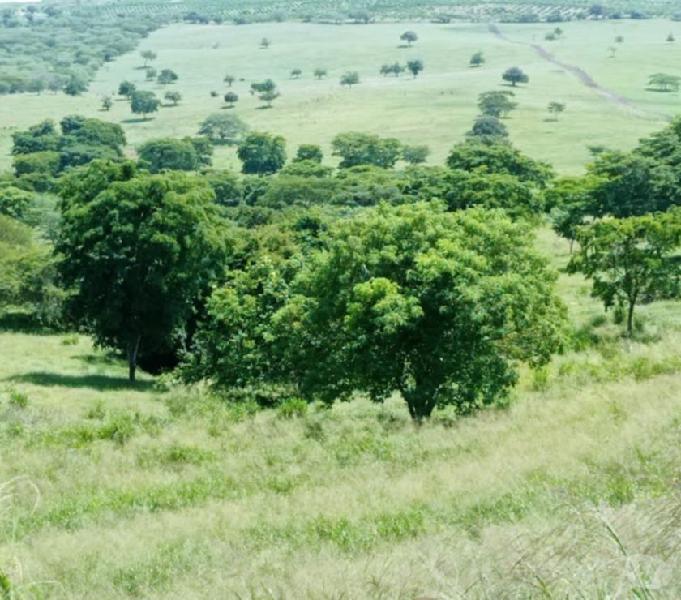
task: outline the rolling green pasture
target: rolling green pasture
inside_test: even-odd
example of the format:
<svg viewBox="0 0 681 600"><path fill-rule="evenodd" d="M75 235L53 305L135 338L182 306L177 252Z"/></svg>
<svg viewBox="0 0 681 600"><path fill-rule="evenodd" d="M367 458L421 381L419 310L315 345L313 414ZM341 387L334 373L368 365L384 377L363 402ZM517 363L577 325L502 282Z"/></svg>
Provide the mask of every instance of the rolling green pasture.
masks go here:
<svg viewBox="0 0 681 600"><path fill-rule="evenodd" d="M254 129L280 133L287 138L291 153L299 143L321 143L327 151L331 140L338 131L357 130L395 136L409 143L427 143L432 149L431 161L442 162L452 144L462 139L476 114L476 96L483 91L499 88L504 69L519 64L530 76L530 84L516 91L519 107L506 122L514 143L534 157L552 162L561 172L578 172L589 159L588 145L630 148L643 136L661 127L681 106L679 95L647 92L647 75L660 71L681 75L681 24L660 20L624 21L561 23L565 34L559 42L544 42L544 36L554 25L500 25L511 42L492 36L485 24L425 24L323 25L292 23L236 26L173 25L153 33L138 49L151 49L159 54L154 68L172 68L181 76L178 83L166 88L145 82L138 51L103 66L87 95L75 98L49 94L0 97L0 165L9 168L10 133L47 117L58 118L75 112L123 123L132 147L153 137L194 135L206 115L223 110L224 76L228 72L241 79L233 88L242 97L235 111ZM99 110L101 98L114 92L124 78L161 95L168 89L178 90L185 98L179 107L162 109L152 120L141 122L130 114L128 104L120 99L109 113ZM637 107L619 106L579 82L574 75L542 58L529 45L540 42L561 61L581 67L605 87L632 100ZM427 69L418 79L383 77L378 74L381 64L421 57ZM278 83L282 94L272 110L260 110L258 100L249 94L250 83L270 77ZM339 76L347 70L359 70L363 84L349 90L339 87ZM553 100L566 103L567 110L558 122L547 121L546 105ZM414 48L398 48L400 32L412 28L421 36ZM237 165L233 150L220 148L215 159L218 166ZM488 62L477 70L467 67L471 53L482 49ZM329 69L329 79L317 82L311 75L316 67ZM260 50L259 43L264 36L273 42L269 50ZM293 68L304 70L300 81L288 78ZM679 43L664 42L669 32L676 32ZM615 57L610 59L609 46L617 46ZM614 44L616 35L624 36L624 44ZM212 89L219 93L218 99L210 96Z"/></svg>
<svg viewBox="0 0 681 600"><path fill-rule="evenodd" d="M633 341L623 341L588 294L588 286L580 277L562 275L559 286L574 323L591 340L581 352L562 355L545 371L524 374L511 407L456 421L445 411L423 426L415 428L398 398L378 407L361 398L330 409L239 411L198 389L160 389L146 376L133 388L125 380L125 366L117 358L94 349L87 337L0 332L0 569L11 582L13 600L45 598L84 600L237 598L244 599L588 598L605 597L678 598L681 593L679 539L678 465L681 458L681 321L677 303L657 303L639 311L644 325ZM538 244L562 266L567 260L566 243L541 229Z"/></svg>

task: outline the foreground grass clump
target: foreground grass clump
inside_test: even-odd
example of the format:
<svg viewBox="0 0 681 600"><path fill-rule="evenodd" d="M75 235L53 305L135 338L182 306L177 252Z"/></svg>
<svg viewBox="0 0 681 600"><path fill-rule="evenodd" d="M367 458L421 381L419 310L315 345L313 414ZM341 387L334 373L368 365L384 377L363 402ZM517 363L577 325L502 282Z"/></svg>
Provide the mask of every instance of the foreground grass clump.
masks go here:
<svg viewBox="0 0 681 600"><path fill-rule="evenodd" d="M293 401L264 411L249 403L230 404L202 387L159 389L144 374L134 387L125 382L126 364L94 349L84 336L65 346L63 337L0 333L0 443L0 551L0 591L12 598L215 598L214 591L241 598L320 598L341 596L362 598L467 597L590 597L618 592L627 596L673 598L680 594L678 540L680 506L677 493L681 427L681 377L678 304L662 303L643 308L640 329L630 341L595 302L582 295L582 281L560 277L565 303L582 306L575 319L578 343L541 372L525 372L509 406L464 419L451 410L436 411L430 421L415 427L399 397L378 406L360 398L330 408ZM18 394L30 398L24 406L10 399Z"/></svg>

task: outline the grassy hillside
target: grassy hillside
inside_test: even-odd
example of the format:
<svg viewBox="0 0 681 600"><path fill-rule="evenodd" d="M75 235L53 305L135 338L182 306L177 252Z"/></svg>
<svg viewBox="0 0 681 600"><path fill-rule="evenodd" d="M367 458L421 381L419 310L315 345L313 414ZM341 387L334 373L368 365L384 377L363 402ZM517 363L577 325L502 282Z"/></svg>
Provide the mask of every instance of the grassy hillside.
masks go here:
<svg viewBox="0 0 681 600"><path fill-rule="evenodd" d="M138 50L103 66L87 94L74 98L58 94L4 96L0 110L0 167L9 168L11 133L48 117L57 119L76 112L122 123L132 147L154 137L194 135L205 116L223 110L222 96L228 89L222 80L228 72L243 80L233 85L241 100L234 111L254 129L281 133L288 139L290 152L300 143L321 143L328 152L334 134L352 129L396 136L409 143L426 143L432 148L432 162L441 162L454 142L463 138L477 112L477 95L484 90L501 89L503 70L519 64L530 76L530 85L515 90L519 107L506 122L514 143L532 156L550 161L562 172L579 172L589 157L588 145L603 145L623 149L634 147L639 138L659 128L679 110L679 94L646 92L648 75L661 71L677 75L681 44L664 41L671 31L681 41L678 23L663 20L562 23L564 35L556 42L544 42L544 37L555 25L500 25L505 40L490 33L486 24L437 25L422 23L361 25L267 24L236 26L174 25L153 33L139 48L157 51L156 69L173 68L181 77L177 84L165 87L146 82ZM125 78L162 96L169 89L182 93L181 106L164 108L151 120L143 122L131 115L127 101L118 100L110 112L100 111L101 97L114 93ZM282 94L272 110L260 110L260 102L249 94L250 83L270 77L278 83ZM383 63L404 62L421 57L427 68L418 79L383 77L377 73ZM347 70L359 70L363 83L350 90L339 87L339 76ZM607 90L605 94L582 83L568 67L581 68ZM238 166L234 150L219 148L215 161L218 166ZM400 34L411 27L421 38L412 49L398 47ZM552 101L565 102L567 109L558 122L548 120L547 104ZM479 49L485 53L486 65L477 69L468 68L469 57ZM541 57L531 44L542 44L563 66ZM316 81L311 74L318 66L329 70L328 80ZM303 70L302 79L290 80L290 72L297 67ZM258 49L263 36L273 41L269 50ZM626 98L626 103L614 101L608 95ZM610 58L610 46L616 46L615 58ZM615 43L615 37L622 35L624 43Z"/></svg>
<svg viewBox="0 0 681 600"><path fill-rule="evenodd" d="M202 390L161 389L147 376L133 389L125 382L125 367L115 358L93 349L88 338L3 332L0 336L0 566L19 598L119 599L124 598L427 598L607 597L674 598L681 594L678 481L681 452L681 315L678 304L660 303L641 309L641 326L634 341L624 341L588 295L588 285L579 278L563 275L559 285L585 349L561 356L545 371L525 374L509 408L457 421L444 411L423 427L415 428L398 398L378 407L361 398L330 410L292 406L256 413L225 405ZM566 244L542 230L538 243L563 266L567 259Z"/></svg>

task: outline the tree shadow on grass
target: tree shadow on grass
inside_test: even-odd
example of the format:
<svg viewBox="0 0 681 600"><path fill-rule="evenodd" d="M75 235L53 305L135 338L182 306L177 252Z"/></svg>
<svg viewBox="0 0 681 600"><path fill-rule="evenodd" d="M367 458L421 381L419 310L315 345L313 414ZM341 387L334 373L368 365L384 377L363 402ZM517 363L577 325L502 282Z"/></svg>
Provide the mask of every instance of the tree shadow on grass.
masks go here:
<svg viewBox="0 0 681 600"><path fill-rule="evenodd" d="M126 377L115 377L103 375L70 375L47 372L32 372L18 375L4 379L14 383L22 383L50 387L88 388L100 391L127 390L141 391L145 392L153 390L154 384L150 381L138 381L132 384Z"/></svg>
<svg viewBox="0 0 681 600"><path fill-rule="evenodd" d="M152 120L152 119L148 117L146 118L130 118L122 120L121 122L127 124L144 123L148 122Z"/></svg>

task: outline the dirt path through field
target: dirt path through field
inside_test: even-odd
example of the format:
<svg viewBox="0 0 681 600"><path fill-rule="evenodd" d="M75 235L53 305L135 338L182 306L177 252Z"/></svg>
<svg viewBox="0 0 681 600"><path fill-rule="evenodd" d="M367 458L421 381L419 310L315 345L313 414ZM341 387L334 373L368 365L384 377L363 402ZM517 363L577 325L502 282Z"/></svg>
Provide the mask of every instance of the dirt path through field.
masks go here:
<svg viewBox="0 0 681 600"><path fill-rule="evenodd" d="M668 119L668 115L645 110L636 105L633 101L619 94L600 85L583 69L577 66L561 61L543 47L539 45L522 42L508 38L496 25L490 24L489 29L496 37L509 43L523 45L531 47L540 57L572 74L585 86L592 89L607 100L621 108L627 109L637 116L643 118Z"/></svg>

